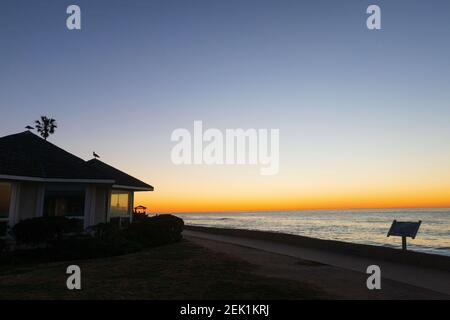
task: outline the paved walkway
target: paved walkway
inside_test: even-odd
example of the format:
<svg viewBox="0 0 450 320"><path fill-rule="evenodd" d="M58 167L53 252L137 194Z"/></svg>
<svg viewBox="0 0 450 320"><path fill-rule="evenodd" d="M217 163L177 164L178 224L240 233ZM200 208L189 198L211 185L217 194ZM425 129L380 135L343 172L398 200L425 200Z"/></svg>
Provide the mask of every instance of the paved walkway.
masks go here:
<svg viewBox="0 0 450 320"><path fill-rule="evenodd" d="M334 266L349 270L365 273L368 265L378 265L381 269L382 278L385 278L404 283L446 294L450 296L450 270L447 272L440 270L394 263L376 259L365 258L349 255L339 254L322 250L313 249L269 241L225 235L212 234L198 231L184 230L182 234L188 238L193 237L228 243L237 245L261 250L269 252L317 262Z"/></svg>

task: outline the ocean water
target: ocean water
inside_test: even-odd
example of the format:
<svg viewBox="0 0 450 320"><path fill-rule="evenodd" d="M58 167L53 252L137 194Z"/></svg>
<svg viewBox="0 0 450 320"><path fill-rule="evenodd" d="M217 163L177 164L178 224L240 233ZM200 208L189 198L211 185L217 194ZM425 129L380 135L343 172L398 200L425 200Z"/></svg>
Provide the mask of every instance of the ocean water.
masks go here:
<svg viewBox="0 0 450 320"><path fill-rule="evenodd" d="M176 215L183 218L187 225L269 231L299 235L330 240L335 240L363 244L401 248L401 237L386 237L393 220L402 221L422 221L417 237L413 239L408 238L408 249L429 253L450 256L450 209L372 209L368 210L331 210L252 212L197 213L180 213Z"/></svg>

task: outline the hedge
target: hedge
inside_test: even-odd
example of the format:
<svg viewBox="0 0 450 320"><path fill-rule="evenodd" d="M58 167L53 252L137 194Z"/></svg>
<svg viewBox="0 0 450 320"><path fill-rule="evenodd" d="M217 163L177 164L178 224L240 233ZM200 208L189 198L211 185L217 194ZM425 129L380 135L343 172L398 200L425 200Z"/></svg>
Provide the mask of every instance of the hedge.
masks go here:
<svg viewBox="0 0 450 320"><path fill-rule="evenodd" d="M47 244L52 241L61 239L63 234L79 231L79 225L81 221L58 216L60 217L40 217L23 220L18 223L12 228L13 234L17 242L23 244L37 245L42 244Z"/></svg>
<svg viewBox="0 0 450 320"><path fill-rule="evenodd" d="M45 248L21 249L14 252L8 252L1 255L1 263L44 261L56 261L99 258L121 255L136 252L146 248L173 243L181 240L184 226L183 220L172 215L161 215L153 217L149 217L132 223L123 230L110 223L97 225L91 228L92 234L76 233L79 221L76 221L62 217L48 217L34 218L21 221L13 227L13 233L19 243L36 245L45 244ZM0 252L7 251L7 244L0 238Z"/></svg>
<svg viewBox="0 0 450 320"><path fill-rule="evenodd" d="M182 233L184 226L183 220L172 215L166 214L168 215L161 215L152 217L139 221L133 223L121 232L125 238L131 241L137 242L146 247L150 247L155 246L177 242L182 239L181 231Z"/></svg>

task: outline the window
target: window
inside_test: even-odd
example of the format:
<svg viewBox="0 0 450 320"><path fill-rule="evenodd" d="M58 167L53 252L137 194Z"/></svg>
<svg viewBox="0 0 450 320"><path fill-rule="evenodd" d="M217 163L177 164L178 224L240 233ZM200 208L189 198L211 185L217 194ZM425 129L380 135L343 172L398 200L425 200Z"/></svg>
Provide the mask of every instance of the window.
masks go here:
<svg viewBox="0 0 450 320"><path fill-rule="evenodd" d="M79 231L83 230L84 218L85 192L84 190L58 190L58 188L53 188L50 187L45 191L44 202L43 216L63 216L71 219L75 219L79 222L77 223Z"/></svg>
<svg viewBox="0 0 450 320"><path fill-rule="evenodd" d="M113 191L111 195L111 203L110 216L111 218L116 217L128 217L130 216L129 207L129 194L128 192L118 191Z"/></svg>
<svg viewBox="0 0 450 320"><path fill-rule="evenodd" d="M66 190L68 191L46 191L44 203L44 216L64 216L72 218L84 218L84 205L85 195L84 191Z"/></svg>
<svg viewBox="0 0 450 320"><path fill-rule="evenodd" d="M111 196L110 220L111 224L116 224L120 227L123 227L130 223L131 215L129 201L130 203L130 193L125 191L112 191Z"/></svg>
<svg viewBox="0 0 450 320"><path fill-rule="evenodd" d="M9 218L10 198L11 196L11 185L8 183L0 183L0 237L5 235L6 234L7 226Z"/></svg>
<svg viewBox="0 0 450 320"><path fill-rule="evenodd" d="M6 221L9 217L10 198L11 190L11 185L7 183L0 183L0 220L2 219L6 219Z"/></svg>

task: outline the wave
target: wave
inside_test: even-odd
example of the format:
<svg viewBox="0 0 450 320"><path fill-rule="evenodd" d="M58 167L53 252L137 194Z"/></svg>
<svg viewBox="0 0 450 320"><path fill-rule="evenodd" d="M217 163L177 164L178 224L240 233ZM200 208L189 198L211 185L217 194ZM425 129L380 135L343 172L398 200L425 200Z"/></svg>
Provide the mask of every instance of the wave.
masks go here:
<svg viewBox="0 0 450 320"><path fill-rule="evenodd" d="M188 217L183 217L182 216L183 220L190 221L219 221L230 220L234 220L231 218L226 218L220 217L216 218L206 217L195 218L191 217L187 218Z"/></svg>

